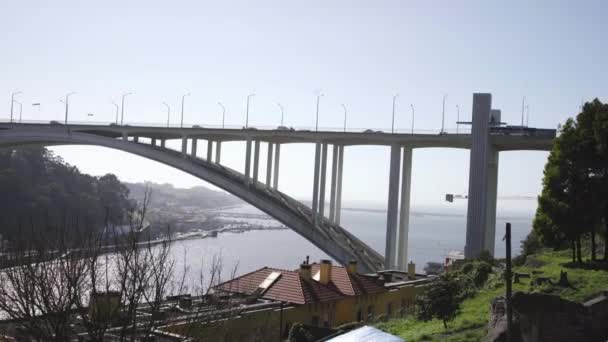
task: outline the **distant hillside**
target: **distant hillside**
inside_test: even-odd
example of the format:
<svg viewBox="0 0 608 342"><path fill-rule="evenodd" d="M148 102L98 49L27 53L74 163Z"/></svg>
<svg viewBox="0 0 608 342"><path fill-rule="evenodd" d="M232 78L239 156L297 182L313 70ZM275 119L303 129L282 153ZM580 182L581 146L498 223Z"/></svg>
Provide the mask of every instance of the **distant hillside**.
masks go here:
<svg viewBox="0 0 608 342"><path fill-rule="evenodd" d="M243 202L236 197L226 193L209 189L201 186L188 189L176 188L169 184L158 184L150 182L144 183L124 183L130 191L130 197L138 201L143 200L146 187L151 190L151 195L150 208L197 207L203 209L211 209L226 206L242 204Z"/></svg>

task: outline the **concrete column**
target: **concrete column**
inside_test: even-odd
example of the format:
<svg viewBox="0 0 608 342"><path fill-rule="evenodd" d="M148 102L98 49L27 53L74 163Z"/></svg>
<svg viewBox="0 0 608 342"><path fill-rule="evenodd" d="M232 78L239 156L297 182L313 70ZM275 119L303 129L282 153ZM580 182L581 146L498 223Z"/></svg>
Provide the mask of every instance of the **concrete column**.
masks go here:
<svg viewBox="0 0 608 342"><path fill-rule="evenodd" d="M275 146L274 170L273 173L273 189L278 190L279 173L280 167L279 169L280 163L280 144L276 143Z"/></svg>
<svg viewBox="0 0 608 342"><path fill-rule="evenodd" d="M408 259L408 242L409 228L410 206L411 180L412 158L412 147L404 147L403 151L401 189L400 216L399 227L397 260L398 268L404 271L407 269Z"/></svg>
<svg viewBox="0 0 608 342"><path fill-rule="evenodd" d="M151 144L152 146L156 146L156 138L151 138Z"/></svg>
<svg viewBox="0 0 608 342"><path fill-rule="evenodd" d="M216 144L216 150L215 159L215 163L219 165L220 164L221 156L221 141L217 141Z"/></svg>
<svg viewBox="0 0 608 342"><path fill-rule="evenodd" d="M394 268L396 259L395 256L397 237L397 226L399 194L400 160L401 147L398 145L392 145L391 150L389 178L388 200L387 217L386 242L385 253L385 268L388 269Z"/></svg>
<svg viewBox="0 0 608 342"><path fill-rule="evenodd" d="M484 249L488 251L493 255L495 250L496 215L497 205L497 193L498 177L499 157L499 153L495 148L490 147L488 164L487 200L486 209L486 219L484 245Z"/></svg>
<svg viewBox="0 0 608 342"><path fill-rule="evenodd" d="M207 140L207 156L206 161L209 163L213 162L212 161L213 141L214 140Z"/></svg>
<svg viewBox="0 0 608 342"><path fill-rule="evenodd" d="M249 183L250 179L251 150L251 140L249 137L246 141L246 150L245 169L245 174L246 182Z"/></svg>
<svg viewBox="0 0 608 342"><path fill-rule="evenodd" d="M135 136L133 140L134 142L138 143L139 141L139 137L137 136Z"/></svg>
<svg viewBox="0 0 608 342"><path fill-rule="evenodd" d="M165 148L166 140L165 139L161 139L161 147L164 148Z"/></svg>
<svg viewBox="0 0 608 342"><path fill-rule="evenodd" d="M253 179L254 183L258 183L259 163L260 142L261 141L257 140L254 143L254 150L253 171Z"/></svg>
<svg viewBox="0 0 608 342"><path fill-rule="evenodd" d="M322 146L321 165L321 169L319 197L319 217L321 221L324 216L325 201L326 187L326 178L327 160L327 156L328 146L325 142Z"/></svg>
<svg viewBox="0 0 608 342"><path fill-rule="evenodd" d="M266 177L266 181L265 183L267 188L271 188L272 175L272 171L273 163L272 165L273 159L273 143L269 142L267 144L267 158Z"/></svg>
<svg viewBox="0 0 608 342"><path fill-rule="evenodd" d="M338 154L339 146L334 144L333 146L332 157L331 175L330 194L329 218L330 222L335 223L335 210L336 188L337 174Z"/></svg>
<svg viewBox="0 0 608 342"><path fill-rule="evenodd" d="M482 251L485 245L485 236L486 238L485 226L487 222L487 202L488 180L488 158L490 146L489 135L489 123L491 108L491 94L485 94L475 93L473 97L472 122L469 180L467 219L467 227L465 253L465 258L476 258Z"/></svg>
<svg viewBox="0 0 608 342"><path fill-rule="evenodd" d="M342 186L343 171L344 151L344 147L342 144L339 148L338 156L338 167L337 180L336 195L335 224L340 225L341 213Z"/></svg>
<svg viewBox="0 0 608 342"><path fill-rule="evenodd" d="M187 154L187 137L182 137L182 154L185 155Z"/></svg>
<svg viewBox="0 0 608 342"><path fill-rule="evenodd" d="M128 134L125 132L123 132L122 135L122 140L124 141L128 141Z"/></svg>
<svg viewBox="0 0 608 342"><path fill-rule="evenodd" d="M197 154L197 143L198 139L194 138L192 139L191 150L191 156L195 158L196 158Z"/></svg>
<svg viewBox="0 0 608 342"><path fill-rule="evenodd" d="M321 144L316 142L315 149L314 174L313 189L312 209L313 217L315 222L317 221L319 190L319 180L320 170L321 148Z"/></svg>

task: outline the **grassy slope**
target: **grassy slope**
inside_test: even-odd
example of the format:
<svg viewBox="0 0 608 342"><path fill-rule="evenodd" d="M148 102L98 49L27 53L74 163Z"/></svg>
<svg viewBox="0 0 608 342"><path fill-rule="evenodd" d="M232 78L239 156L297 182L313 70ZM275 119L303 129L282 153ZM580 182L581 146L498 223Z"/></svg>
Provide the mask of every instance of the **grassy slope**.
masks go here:
<svg viewBox="0 0 608 342"><path fill-rule="evenodd" d="M482 290L474 297L467 299L462 303L460 312L454 321L450 323L448 331L444 330L442 322L437 320L426 322L421 322L411 318L395 320L380 324L379 328L402 337L408 341L480 341L487 332L486 327L488 322L490 303L495 297L504 293L504 287L497 283L496 288L487 288ZM516 267L514 272L529 273L533 270L542 271L542 276L558 280L561 270L568 272L568 278L574 288L545 287L532 289L527 280L521 284L514 284L514 291L543 291L547 293L557 294L565 298L576 301L584 301L608 286L608 272L599 270L588 270L580 268L570 268L565 266L571 261L569 251L545 251L542 253L529 257L526 265L532 265L536 264L536 268L529 266Z"/></svg>

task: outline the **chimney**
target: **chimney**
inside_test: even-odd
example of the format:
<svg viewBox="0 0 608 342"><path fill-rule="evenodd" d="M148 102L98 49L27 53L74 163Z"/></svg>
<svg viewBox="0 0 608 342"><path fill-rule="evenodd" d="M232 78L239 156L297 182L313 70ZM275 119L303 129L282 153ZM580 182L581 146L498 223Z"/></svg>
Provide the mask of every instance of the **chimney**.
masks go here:
<svg viewBox="0 0 608 342"><path fill-rule="evenodd" d="M299 269L300 277L303 279L310 279L311 277L311 265L307 263L304 263L300 265L300 271Z"/></svg>
<svg viewBox="0 0 608 342"><path fill-rule="evenodd" d="M408 279L412 280L416 279L415 267L415 263L412 261L411 260L408 264L408 269L407 267L408 275Z"/></svg>
<svg viewBox="0 0 608 342"><path fill-rule="evenodd" d="M319 282L324 285L327 285L331 280L331 276L332 264L330 260L321 260L320 267L320 271Z"/></svg>
<svg viewBox="0 0 608 342"><path fill-rule="evenodd" d="M356 274L357 272L357 261L355 260L351 260L348 264L346 269L348 274Z"/></svg>

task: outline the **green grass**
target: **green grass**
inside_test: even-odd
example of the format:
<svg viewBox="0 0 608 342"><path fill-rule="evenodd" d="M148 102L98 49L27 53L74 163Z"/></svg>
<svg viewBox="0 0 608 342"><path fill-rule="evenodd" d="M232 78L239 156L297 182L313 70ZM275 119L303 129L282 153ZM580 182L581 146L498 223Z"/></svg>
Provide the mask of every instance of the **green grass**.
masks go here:
<svg viewBox="0 0 608 342"><path fill-rule="evenodd" d="M424 322L418 321L413 317L394 320L379 324L378 328L401 337L409 342L420 341L448 341L453 342L476 341L482 340L487 333L490 304L494 298L504 293L504 285L489 280L487 288L481 290L473 297L466 300L462 303L460 311L455 320L449 323L447 332L441 321L435 320ZM570 267L570 251L552 251L546 250L539 254L529 257L525 266L513 268L515 272L526 273L532 273L532 271L541 271L541 276L550 277L557 282L561 270L568 272L568 279L574 288L563 288L555 286L544 286L540 288L532 288L528 279L523 279L521 284L513 284L513 290L527 292L541 292L559 295L567 299L581 302L591 297L604 289L608 288L608 270L593 270Z"/></svg>

